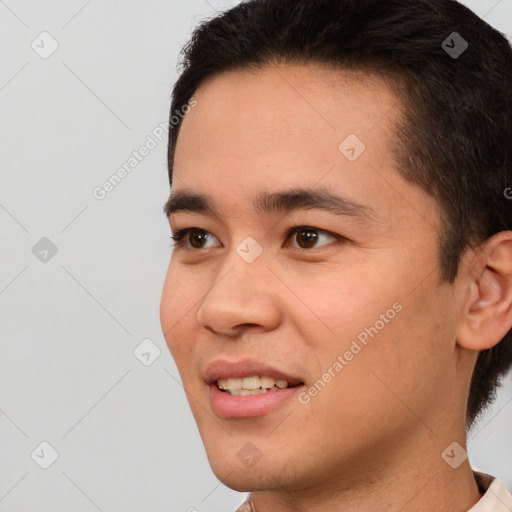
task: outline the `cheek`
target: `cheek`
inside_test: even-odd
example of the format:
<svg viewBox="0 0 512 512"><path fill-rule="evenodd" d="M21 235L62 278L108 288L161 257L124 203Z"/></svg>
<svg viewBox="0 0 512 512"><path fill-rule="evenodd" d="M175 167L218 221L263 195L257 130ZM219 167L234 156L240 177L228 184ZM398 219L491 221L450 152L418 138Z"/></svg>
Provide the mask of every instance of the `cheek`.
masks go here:
<svg viewBox="0 0 512 512"><path fill-rule="evenodd" d="M397 315L397 306L392 306L399 301L399 296L392 284L381 281L377 286L367 271L359 273L356 269L336 270L325 268L321 273L307 280L298 281L299 277L293 282L301 284L294 288L298 296L302 298L305 306L296 300L291 304L296 304L289 312L294 314L297 324L302 326L306 343L320 343L328 354L349 346L351 341L360 334L364 338L365 329L371 328L377 322L378 331L380 330ZM385 318L386 324L380 319L383 314Z"/></svg>
<svg viewBox="0 0 512 512"><path fill-rule="evenodd" d="M421 417L431 408L447 385L447 377L450 373L451 350L449 341L452 327L446 305L439 300L435 289L425 288L408 296L402 294L392 310L381 307L373 310L378 316L365 317L366 325L354 335L345 337L340 341L350 358L330 389L325 391L324 404L333 403L343 398L343 410L339 410L339 422L346 415L360 419L358 423L364 425L378 417L382 425L387 424L390 429L394 421L415 422L410 410ZM352 334L358 329L358 325L352 325ZM359 310L359 318L363 318L363 311ZM330 360L335 361L335 351ZM354 348L354 341L361 350ZM385 317L380 317L381 310Z"/></svg>
<svg viewBox="0 0 512 512"><path fill-rule="evenodd" d="M330 369L335 375L311 403L317 417L321 417L326 410L335 415L331 404L343 401L342 415L350 411L356 416L366 416L373 413L392 416L390 408L398 414L404 407L394 394L414 403L415 396L428 397L432 392L432 378L442 382L449 359L449 346L446 342L452 327L449 305L440 292L437 282L438 275L436 271L415 290L421 273L417 270L415 276L410 268L403 273L396 263L394 267L388 265L386 274L379 270L361 275L346 273L335 281L327 276L311 280L307 289L307 303L312 305L310 312L300 308L301 315L296 314L296 321L303 326L304 340L309 344L310 360L316 360L312 380L320 379ZM344 359L339 364L338 355Z"/></svg>
<svg viewBox="0 0 512 512"><path fill-rule="evenodd" d="M191 334L194 313L193 306L197 301L200 295L197 289L197 281L195 284L190 274L185 274L178 271L176 266L171 263L168 270L162 293L160 305L160 320L163 333L167 344L173 357L178 364L192 352L194 338Z"/></svg>

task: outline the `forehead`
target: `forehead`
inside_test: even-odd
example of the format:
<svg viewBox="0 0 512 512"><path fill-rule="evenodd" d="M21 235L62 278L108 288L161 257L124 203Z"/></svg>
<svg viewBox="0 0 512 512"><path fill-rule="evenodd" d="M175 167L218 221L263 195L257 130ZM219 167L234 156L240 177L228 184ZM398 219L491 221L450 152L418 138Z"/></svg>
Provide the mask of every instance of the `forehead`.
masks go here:
<svg viewBox="0 0 512 512"><path fill-rule="evenodd" d="M292 186L311 187L321 185L364 203L370 198L374 209L411 208L408 204L398 204L399 196L408 197L411 188L417 189L412 193L421 195L422 191L402 178L396 171L395 163L389 150L394 126L404 106L381 78L359 71L334 70L322 65L289 65L268 65L259 69L231 71L216 75L205 81L194 94L197 104L184 118L178 139L174 161L173 190L185 189L204 194L216 195L220 204L225 203L230 209L244 207L247 197L253 197L261 191L281 190Z"/></svg>
<svg viewBox="0 0 512 512"><path fill-rule="evenodd" d="M333 69L319 64L298 65L284 64L270 64L260 68L230 71L215 75L205 80L194 94L198 104L182 123L182 131L189 124L199 121L202 126L194 126L195 130L202 128L206 131L212 128L221 129L230 135L229 125L245 123L245 131L235 133L240 139L245 134L253 135L257 132L271 134L280 133L284 137L289 133L296 135L303 133L312 137L316 131L320 140L328 130L337 138L345 132L357 131L362 135L371 130L394 109L401 106L399 100L387 86L383 79L361 71Z"/></svg>
<svg viewBox="0 0 512 512"><path fill-rule="evenodd" d="M234 164L266 166L271 162L287 161L295 165L297 158L306 165L327 160L335 161L340 155L339 145L350 136L350 140L360 140L358 151L364 147L380 159L387 156L386 145L390 139L390 128L402 105L382 80L362 72L335 70L319 65L268 65L259 69L229 71L206 79L194 94L197 104L183 120L178 139L174 164L178 171L183 163L207 158L213 165L221 159L224 165L228 159Z"/></svg>

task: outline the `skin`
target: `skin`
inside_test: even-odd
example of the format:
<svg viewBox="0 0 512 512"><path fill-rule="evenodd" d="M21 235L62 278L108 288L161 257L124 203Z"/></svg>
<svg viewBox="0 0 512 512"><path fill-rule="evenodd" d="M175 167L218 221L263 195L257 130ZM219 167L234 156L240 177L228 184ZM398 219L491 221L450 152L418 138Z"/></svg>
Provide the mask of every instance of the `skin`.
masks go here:
<svg viewBox="0 0 512 512"><path fill-rule="evenodd" d="M466 446L465 410L470 377L479 350L497 344L512 325L512 232L504 232L479 249L465 253L455 284L441 283L437 244L441 221L435 200L398 175L387 144L402 105L380 78L354 72L334 71L319 65L278 65L247 71L231 71L208 80L193 94L198 103L183 120L175 157L173 192L185 189L209 195L219 207L220 218L205 213L177 212L170 217L171 230L195 226L211 234L205 248L193 248L190 238L173 251L161 299L161 325L182 380L213 471L222 482L238 491L251 491L257 512L330 510L387 511L464 511L481 499L467 459L455 470L440 456L453 441ZM292 399L267 415L248 419L222 419L213 412L203 374L206 364L215 359L257 359L301 378L310 387L350 348L352 341L398 301L403 308L307 405ZM288 213L261 214L252 207L255 194L297 187L324 187L371 207L376 215L372 221L310 209ZM354 162L349 161L337 148L348 134L356 134L367 148ZM236 247L249 235L262 246L263 253L250 265L236 253ZM302 249L304 238L287 232L296 224L319 229L317 246ZM236 453L250 441L261 458L248 469ZM320 230L346 237L341 242Z"/></svg>

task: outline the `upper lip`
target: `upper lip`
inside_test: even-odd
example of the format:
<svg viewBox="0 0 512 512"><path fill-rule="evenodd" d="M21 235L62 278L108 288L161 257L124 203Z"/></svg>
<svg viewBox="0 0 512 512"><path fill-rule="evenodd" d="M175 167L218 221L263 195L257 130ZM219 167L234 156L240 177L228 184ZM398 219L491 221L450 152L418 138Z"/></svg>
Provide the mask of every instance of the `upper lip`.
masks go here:
<svg viewBox="0 0 512 512"><path fill-rule="evenodd" d="M236 378L240 378L254 376L267 376L272 377L277 380L285 380L289 386L293 386L304 383L301 379L284 371L277 369L265 363L247 359L236 361L232 361L221 359L210 362L206 367L205 372L205 380L208 384L212 384L219 379Z"/></svg>

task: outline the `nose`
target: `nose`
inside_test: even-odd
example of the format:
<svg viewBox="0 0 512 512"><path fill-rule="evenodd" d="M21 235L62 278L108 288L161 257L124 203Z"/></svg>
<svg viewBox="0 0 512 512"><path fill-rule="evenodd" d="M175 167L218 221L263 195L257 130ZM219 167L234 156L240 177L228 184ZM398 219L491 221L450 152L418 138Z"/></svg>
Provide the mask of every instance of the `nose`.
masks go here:
<svg viewBox="0 0 512 512"><path fill-rule="evenodd" d="M212 282L212 286L205 296L197 311L197 320L200 326L215 334L233 337L239 336L247 330L260 330L265 331L275 329L279 324L282 315L279 298L279 281L266 265L262 257L250 264L245 261L235 252L232 257L227 260Z"/></svg>

